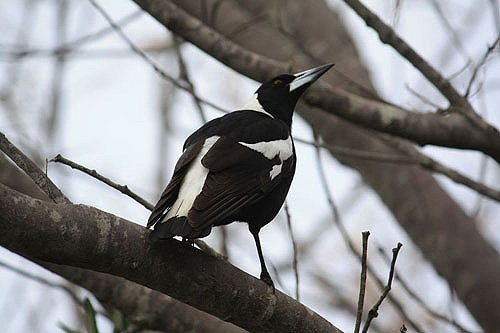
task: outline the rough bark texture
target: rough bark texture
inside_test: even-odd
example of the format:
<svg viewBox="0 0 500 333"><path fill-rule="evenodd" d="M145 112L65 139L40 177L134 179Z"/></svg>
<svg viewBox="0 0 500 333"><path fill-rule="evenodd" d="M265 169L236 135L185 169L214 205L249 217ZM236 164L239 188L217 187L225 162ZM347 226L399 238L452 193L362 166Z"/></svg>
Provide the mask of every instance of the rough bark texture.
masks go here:
<svg viewBox="0 0 500 333"><path fill-rule="evenodd" d="M196 309L164 294L119 277L107 274L74 267L53 264L45 262L36 262L41 266L92 292L97 299L108 308L114 308L125 314L127 321L133 324L136 329L143 329L182 333L186 332L213 333L211 332L242 333L247 331L230 323L221 320L202 311Z"/></svg>
<svg viewBox="0 0 500 333"><path fill-rule="evenodd" d="M88 290L108 309L114 308L122 312L125 316L128 322L139 328L173 332L193 332L207 333L214 332L241 333L246 331L238 327L192 307L161 293L122 278L111 275L74 267L53 264L42 261L37 261L30 258L26 258L47 269ZM36 198L46 201L51 201L44 193L40 191L32 180L8 161L0 153L0 182L16 190Z"/></svg>
<svg viewBox="0 0 500 333"><path fill-rule="evenodd" d="M500 287L497 280L500 275L500 256L478 232L473 222L438 184L431 174L417 167L398 166L338 156L339 161L356 169L378 194L441 276L447 280L476 319L486 331L495 331L500 313ZM177 5L223 34L230 35L234 41L255 52L284 61L292 61L296 67L306 68L314 62L304 56L302 50L308 50L324 62L335 62L351 78L371 90L367 74L355 50L338 17L327 8L323 1L238 1L246 10L236 7L233 1L218 2L218 14L213 14L214 1L205 1L206 13L201 12L199 1L174 1ZM238 52L234 47L213 45L197 41L204 38L199 35L203 26L191 26L199 36L193 37L193 32L176 19L168 1L162 2L143 0L134 1L174 32L179 34L234 69L256 79L266 79L277 71L270 66L264 66L253 57L238 58ZM378 139L378 135L311 108L300 107L299 112L322 136L328 143L380 153L395 153L391 146ZM241 33L231 35L242 22L248 22L255 16L264 14L271 18L286 17L289 22L301 22L290 32L298 43L294 43L281 34L267 21L257 21ZM353 91L353 84L331 74L325 78L334 87ZM224 44L224 40L210 32L219 45ZM332 108L339 107L331 103ZM277 65L279 71L282 66Z"/></svg>
<svg viewBox="0 0 500 333"><path fill-rule="evenodd" d="M0 184L0 245L24 256L57 264L89 269L122 277L161 292L250 331L268 332L341 332L336 328L311 310L279 291L274 294L266 284L229 264L192 247L173 239L165 242L151 243L148 238L149 231L145 228L89 206L66 204L54 204L31 198Z"/></svg>

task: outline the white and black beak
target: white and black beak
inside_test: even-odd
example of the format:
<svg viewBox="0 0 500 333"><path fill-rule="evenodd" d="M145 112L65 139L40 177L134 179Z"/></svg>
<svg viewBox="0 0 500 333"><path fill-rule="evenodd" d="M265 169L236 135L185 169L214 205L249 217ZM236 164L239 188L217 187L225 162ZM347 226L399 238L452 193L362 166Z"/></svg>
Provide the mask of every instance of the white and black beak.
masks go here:
<svg viewBox="0 0 500 333"><path fill-rule="evenodd" d="M291 92L297 89L313 82L321 76L333 66L333 64L328 64L320 66L298 73L292 75L296 78L289 84L289 91Z"/></svg>

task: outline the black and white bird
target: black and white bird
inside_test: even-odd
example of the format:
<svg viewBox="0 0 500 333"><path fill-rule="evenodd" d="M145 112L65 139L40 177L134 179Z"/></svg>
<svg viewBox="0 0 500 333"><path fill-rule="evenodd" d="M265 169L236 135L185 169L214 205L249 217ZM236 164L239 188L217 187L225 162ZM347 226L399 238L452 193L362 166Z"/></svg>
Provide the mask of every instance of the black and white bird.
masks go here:
<svg viewBox="0 0 500 333"><path fill-rule="evenodd" d="M169 239L175 236L181 236L185 239L201 238L209 235L213 226L225 225L235 221L247 222L255 241L261 265L261 280L275 288L266 267L258 234L262 227L272 221L279 211L289 190L295 172L296 160L294 144L291 135L292 116L296 103L304 91L316 80L334 65L328 64L292 75L282 74L261 85L246 105L240 110L232 112L208 122L188 137L183 146L183 152L175 167L174 174L149 218L147 227L155 226L149 237L153 240Z"/></svg>

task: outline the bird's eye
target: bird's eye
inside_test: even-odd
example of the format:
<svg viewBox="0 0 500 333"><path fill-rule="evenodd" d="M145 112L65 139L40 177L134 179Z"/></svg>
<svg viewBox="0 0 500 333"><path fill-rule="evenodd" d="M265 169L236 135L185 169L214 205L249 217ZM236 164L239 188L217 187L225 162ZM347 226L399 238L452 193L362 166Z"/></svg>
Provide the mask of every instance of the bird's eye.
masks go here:
<svg viewBox="0 0 500 333"><path fill-rule="evenodd" d="M283 84L283 81L278 79L274 81L273 84L273 85L278 86Z"/></svg>

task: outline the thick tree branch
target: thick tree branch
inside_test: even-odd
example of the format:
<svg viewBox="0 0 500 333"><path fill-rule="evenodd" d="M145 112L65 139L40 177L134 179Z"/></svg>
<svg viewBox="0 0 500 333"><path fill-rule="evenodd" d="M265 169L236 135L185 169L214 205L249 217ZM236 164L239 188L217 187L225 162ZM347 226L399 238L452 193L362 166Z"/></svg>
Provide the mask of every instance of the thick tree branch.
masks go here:
<svg viewBox="0 0 500 333"><path fill-rule="evenodd" d="M165 330L170 332L184 332L188 331L199 332L243 332L244 330L234 325L224 322L217 318L160 293L122 278L79 268L52 264L26 257L41 266L92 292L107 308L115 308L122 312L130 323L137 327L151 329ZM17 169L0 155L0 182L8 185L9 187L43 200L49 199L39 192L33 182L29 182L27 176ZM31 175L36 179L45 179L47 183L51 181L38 169L33 169ZM24 154L23 157L14 161L19 165L33 163Z"/></svg>
<svg viewBox="0 0 500 333"><path fill-rule="evenodd" d="M52 204L28 197L0 184L0 244L14 252L40 260L94 270L119 276L172 296L197 308L251 331L288 332L292 331L341 332L314 312L279 291L273 294L265 284L231 265L175 240L152 244L148 239L148 232L145 228L89 206L66 204Z"/></svg>
<svg viewBox="0 0 500 333"><path fill-rule="evenodd" d="M450 81L447 80L403 40L387 25L376 15L372 12L358 0L343 0L348 5L364 20L366 24L374 29L378 34L381 41L391 46L405 58L414 66L447 98L451 105L456 107L454 110L459 112L465 116L469 121L486 133L490 135L492 140L500 140L500 135L497 128L489 124L478 114L474 110L465 97L459 94L457 90L451 85Z"/></svg>
<svg viewBox="0 0 500 333"><path fill-rule="evenodd" d="M107 274L79 268L49 263L35 260L41 266L92 292L95 297L107 308L114 308L126 315L126 319L133 324L136 329L145 329L169 332L198 332L209 333L213 332L240 333L247 331L185 304L159 292L137 284L122 278Z"/></svg>
<svg viewBox="0 0 500 333"><path fill-rule="evenodd" d="M459 114L451 113L447 115L411 112L394 106L358 96L338 88L332 87L323 82L318 82L307 91L303 99L310 105L318 107L325 111L336 115L360 125L387 133L403 137L422 145L431 144L464 149L473 149L481 151L500 161L500 147L491 142L490 137L465 120ZM290 65L285 64L250 51L236 44L190 15L170 1L133 0L166 27L230 67L239 72L258 81L264 81L276 74L291 71Z"/></svg>

